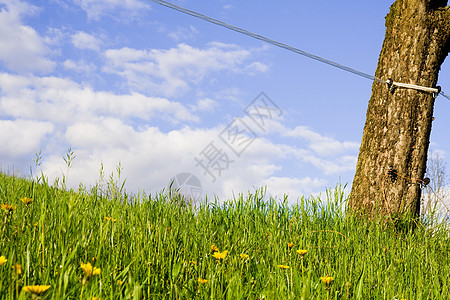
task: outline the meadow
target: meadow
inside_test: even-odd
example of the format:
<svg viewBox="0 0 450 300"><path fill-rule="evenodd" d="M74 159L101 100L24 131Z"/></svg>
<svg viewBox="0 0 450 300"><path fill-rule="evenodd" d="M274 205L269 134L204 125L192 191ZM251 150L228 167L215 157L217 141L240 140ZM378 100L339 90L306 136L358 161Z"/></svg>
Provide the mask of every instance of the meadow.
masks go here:
<svg viewBox="0 0 450 300"><path fill-rule="evenodd" d="M356 219L344 213L347 201L341 185L319 197L303 197L294 205L288 205L287 199L275 201L259 189L223 202L213 200L193 206L185 202L179 194L171 190L152 195L129 195L123 192L119 183L111 181L88 188L81 186L75 190L66 188L64 179L50 184L44 175L27 179L0 173L1 230L0 239L0 299L280 299L450 299L450 242L449 229L443 224L429 226L425 220L403 220L385 225ZM415 230L408 230L413 222Z"/></svg>

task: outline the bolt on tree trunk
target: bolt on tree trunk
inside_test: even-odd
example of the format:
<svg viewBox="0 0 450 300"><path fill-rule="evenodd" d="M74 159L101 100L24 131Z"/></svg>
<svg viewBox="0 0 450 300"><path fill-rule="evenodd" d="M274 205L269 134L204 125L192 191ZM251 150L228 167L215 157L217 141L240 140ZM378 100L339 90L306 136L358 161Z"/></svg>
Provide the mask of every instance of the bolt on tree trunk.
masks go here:
<svg viewBox="0 0 450 300"><path fill-rule="evenodd" d="M432 93L398 87L392 91L384 84L374 81L368 108L360 151L349 203L349 210L358 215L365 215L371 218L378 216L391 216L406 213L418 216L420 208L421 184L426 168L427 155L433 115L434 98ZM450 9L446 1L428 0L396 0L392 5L386 19L386 32L375 76L384 80L391 79L396 82L408 83L429 87L436 87L439 70L450 49Z"/></svg>

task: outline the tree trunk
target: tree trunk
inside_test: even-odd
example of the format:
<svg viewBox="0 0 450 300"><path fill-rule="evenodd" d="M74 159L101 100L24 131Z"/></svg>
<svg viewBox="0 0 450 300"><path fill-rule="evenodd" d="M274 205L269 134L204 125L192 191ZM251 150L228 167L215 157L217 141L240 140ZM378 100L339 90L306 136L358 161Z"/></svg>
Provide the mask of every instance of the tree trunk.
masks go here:
<svg viewBox="0 0 450 300"><path fill-rule="evenodd" d="M359 215L366 215L370 218L377 216L390 216L406 213L418 216L420 207L421 185L426 168L427 155L433 115L434 98L432 93L398 87L392 91L384 84L375 81L372 88L358 161L349 202L349 210ZM450 9L446 1L428 0L396 0L392 5L386 19L386 33L375 76L384 80L391 79L395 82L408 83L428 87L436 87L439 69L450 49Z"/></svg>

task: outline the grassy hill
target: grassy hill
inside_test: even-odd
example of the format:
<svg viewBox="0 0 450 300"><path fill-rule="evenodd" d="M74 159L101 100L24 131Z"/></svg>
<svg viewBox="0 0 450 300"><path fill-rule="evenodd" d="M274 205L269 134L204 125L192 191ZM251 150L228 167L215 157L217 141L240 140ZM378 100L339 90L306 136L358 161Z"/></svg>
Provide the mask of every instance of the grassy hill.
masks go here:
<svg viewBox="0 0 450 300"><path fill-rule="evenodd" d="M176 193L163 193L155 195L123 195L117 185L97 186L89 189L82 187L75 191L65 189L63 182L50 185L44 177L31 180L0 174L0 200L2 207L0 246L0 299L34 298L51 299L172 299L433 299L450 299L450 241L448 229L442 226L429 227L418 221L413 232L405 230L409 223L405 221L385 226L359 221L344 214L346 200L339 186L322 198L301 198L296 206L265 199L262 189L223 203L210 203L193 207L184 203ZM43 285L40 295L29 285Z"/></svg>

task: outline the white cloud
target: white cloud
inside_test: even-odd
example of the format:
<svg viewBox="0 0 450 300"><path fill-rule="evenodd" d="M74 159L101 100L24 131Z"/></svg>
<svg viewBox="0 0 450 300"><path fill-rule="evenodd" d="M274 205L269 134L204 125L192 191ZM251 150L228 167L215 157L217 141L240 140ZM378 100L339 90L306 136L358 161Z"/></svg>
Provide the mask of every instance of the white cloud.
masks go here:
<svg viewBox="0 0 450 300"><path fill-rule="evenodd" d="M218 105L219 104L215 101L209 98L202 98L198 100L196 105L194 107L194 105L190 108L194 111L204 111L212 113L216 110L215 109Z"/></svg>
<svg viewBox="0 0 450 300"><path fill-rule="evenodd" d="M217 91L214 96L218 100L220 100L235 104L236 105L243 106L248 104L243 102L244 92L238 88L236 87L231 87L221 90Z"/></svg>
<svg viewBox="0 0 450 300"><path fill-rule="evenodd" d="M102 162L106 173L113 172L119 161L124 168L123 174L127 179L126 189L134 192L144 189L152 193L159 191L166 187L172 177L179 173L188 172L195 174L201 180L204 192L203 197L207 194L210 198L216 195L222 200L255 188L267 186L267 190L270 195L281 198L288 193L290 201L295 201L299 197L323 190L327 181L322 178L277 176L276 173L282 171L282 165L274 162L280 159L291 160L298 160L296 154L308 152L293 146L276 144L260 137L246 151L245 155L241 157L233 156L229 150L218 138L219 133L223 130L222 126L208 129L197 129L186 127L168 132L162 132L158 127L146 126L137 128L127 124L126 118L111 116L81 120L71 119L70 123L58 131L48 122L21 123L22 121L8 121L9 126L1 126L7 132L11 132L13 136L20 136L19 131L28 135L17 140L21 142L30 141L19 155L30 155L43 146L39 143L44 135L50 134L51 145L44 145L44 152L50 153L48 157L44 157L42 171L49 176L51 181L67 172L61 153L54 152L65 148L54 143L71 145L76 157L69 172L69 182L73 188L81 182L89 186L95 183L99 176L98 170ZM200 158L200 153L212 140L223 151L227 151L233 161L228 168L218 175L215 182L196 164L194 157ZM2 149L1 154L10 155L16 146L11 146L7 149ZM4 133L0 133L2 141L10 138ZM303 156L304 160L310 162L310 158ZM31 130L24 130L27 125ZM10 126L16 126L13 131Z"/></svg>
<svg viewBox="0 0 450 300"><path fill-rule="evenodd" d="M126 189L134 192L144 189L152 193L159 191L166 187L172 177L179 173L188 172L195 174L201 181L203 188L203 196L208 195L210 199L216 195L222 200L229 198L238 193L246 193L249 189L262 187L267 185L269 194L281 197L286 193L295 198L299 195L313 191L323 190L324 180L305 178L286 178L274 176L275 173L281 170L281 166L273 163L278 157L272 153L284 156L279 150L287 148L282 145L275 145L266 140L260 139L258 144L252 147L252 152L244 158L230 157L235 161L215 179L214 183L209 175L204 175L203 169L196 164L194 157L198 158L200 153L209 142L213 141L225 151L226 147L216 138L223 128L197 129L186 127L165 133L158 128L148 126L140 128L134 128L118 118L98 118L93 120L76 122L68 126L62 137L66 144L71 145L76 157L69 172L69 182L74 188L81 182L87 185L93 185L98 178L100 163L104 165L107 175L114 170L119 161L124 168L124 175L127 179ZM49 176L51 181L67 172L66 167L62 158L63 153L53 153L48 157L44 157L42 171Z"/></svg>
<svg viewBox="0 0 450 300"><path fill-rule="evenodd" d="M89 87L80 85L73 81L67 79L52 77L15 76L3 73L0 77L0 84L3 94L0 100L0 114L16 118L26 118L50 121L63 124L71 124L74 120L81 121L91 120L103 116L115 117L125 119L134 117L149 121L156 117L163 118L173 122L188 121L198 121L197 117L181 104L177 102L172 102L165 98L149 97L136 93L117 95L110 92L96 92Z"/></svg>
<svg viewBox="0 0 450 300"><path fill-rule="evenodd" d="M58 46L65 40L66 36L66 34L63 29L51 27L47 30L46 35L43 40L46 45L50 47L53 47Z"/></svg>
<svg viewBox="0 0 450 300"><path fill-rule="evenodd" d="M313 131L309 128L305 126L298 126L291 130L283 130L282 132L284 136L306 139L310 143L309 147L313 150L318 154L326 156L339 154L348 151L355 150L359 150L359 143L353 142L340 142L330 137L327 137L323 135Z"/></svg>
<svg viewBox="0 0 450 300"><path fill-rule="evenodd" d="M309 163L313 165L317 168L323 171L326 175L333 174L337 174L353 170L356 168L357 156L351 156L347 155L334 157L333 159L325 159L308 153L302 150L299 156L304 162Z"/></svg>
<svg viewBox="0 0 450 300"><path fill-rule="evenodd" d="M70 59L66 59L62 64L62 66L66 69L81 73L91 74L96 71L97 67L93 64L87 62L83 60L75 61Z"/></svg>
<svg viewBox="0 0 450 300"><path fill-rule="evenodd" d="M191 39L196 36L199 32L194 26L190 25L189 27L182 27L178 26L175 31L169 31L167 34L171 39L177 42L183 41Z"/></svg>
<svg viewBox="0 0 450 300"><path fill-rule="evenodd" d="M205 49L200 49L184 44L179 44L176 48L172 48L167 50L139 50L130 48L112 49L106 51L105 55L107 62L103 70L107 73L116 74L125 78L130 89L150 92L167 96L172 96L185 92L189 89L191 84L198 84L208 75L215 72L223 72L244 73L248 67L254 72L260 72L265 71L261 63L255 64L255 61L249 61L252 57L252 51L240 48L234 45L212 43Z"/></svg>
<svg viewBox="0 0 450 300"><path fill-rule="evenodd" d="M123 149L127 149L129 145L137 142L133 137L135 133L132 127L124 124L118 119L113 119L109 118L107 119L103 119L96 122L78 122L67 127L66 134L66 138L71 145L80 149L92 151L93 150L99 151L106 148Z"/></svg>
<svg viewBox="0 0 450 300"><path fill-rule="evenodd" d="M226 10L233 10L236 8L234 6L230 4L225 4L227 5L223 5L223 9Z"/></svg>
<svg viewBox="0 0 450 300"><path fill-rule="evenodd" d="M327 183L326 179L312 178L308 177L300 178L280 177L272 176L263 181L263 183L267 188L268 192L279 197L285 195L289 196L290 203L294 203L303 195L307 196L312 193L317 191L323 189Z"/></svg>
<svg viewBox="0 0 450 300"><path fill-rule="evenodd" d="M250 73L248 74L254 75L258 73L264 73L268 71L269 69L269 67L267 65L260 62L255 62L251 63L245 67L246 72Z"/></svg>
<svg viewBox="0 0 450 300"><path fill-rule="evenodd" d="M274 119L265 119L265 132L257 128L253 128L259 137L247 151L246 149L246 154L252 156L256 155L256 149L265 149L266 152L270 153L270 157L276 157L282 159L290 158L295 158L298 163L314 166L322 172L327 175L351 171L356 168L358 143L346 141L342 142L333 138L327 137L310 129L305 126L298 126L294 128L289 128L283 125L282 120L278 120ZM273 134L294 139L294 143L285 144L283 143L278 144L269 141L264 138L264 134ZM242 117L244 123L249 124L253 124L249 116Z"/></svg>
<svg viewBox="0 0 450 300"><path fill-rule="evenodd" d="M7 6L2 7L0 13L0 45L0 59L7 68L12 71L21 73L34 72L48 73L54 69L56 64L47 57L50 52L43 39L32 27L21 24L21 16L29 14L36 14L39 8L20 1L4 1L0 2Z"/></svg>
<svg viewBox="0 0 450 300"><path fill-rule="evenodd" d="M144 10L150 9L150 5L142 0L76 0L76 2L87 14L89 19L97 20L101 17L107 14L114 15L113 13L118 13L124 17L133 18L140 14Z"/></svg>
<svg viewBox="0 0 450 300"><path fill-rule="evenodd" d="M149 192L153 192L161 190L168 185L171 178L177 174L185 171L196 172L194 156L203 144L215 137L216 130L206 130L185 128L166 133L162 132L156 127L145 127L137 130L118 119L106 119L95 122L80 122L68 127L65 136L67 141L75 152L76 158L70 171L70 182L75 186L81 182L91 186L98 177L98 169L102 162L107 173L113 171L119 162L124 166L124 172L127 179L127 189L133 191L145 189ZM44 158L43 171L52 179L61 175L61 170L65 170L61 155L54 155L48 158Z"/></svg>
<svg viewBox="0 0 450 300"><path fill-rule="evenodd" d="M2 141L0 144L0 156L5 157L19 157L23 155L37 150L44 136L53 132L54 126L49 122L43 122L18 119L20 120L0 120L0 140Z"/></svg>
<svg viewBox="0 0 450 300"><path fill-rule="evenodd" d="M72 42L75 47L81 49L86 49L90 50L99 51L102 43L101 40L90 34L85 32L80 31L72 35Z"/></svg>
<svg viewBox="0 0 450 300"><path fill-rule="evenodd" d="M41 147L49 156L44 158L43 170L51 179L60 176L65 167L59 152L71 144L77 157L70 172L71 181L75 187L80 181L90 186L97 178L101 161L108 170L113 170L120 160L128 178L127 188L132 191L149 189L153 192L166 187L171 178L180 172L192 172L201 179L205 192L210 196L218 195L223 199L242 192L267 185L270 194L287 193L293 197L323 190L326 180L322 178L302 177L296 178L279 176L284 162L291 161L313 167L326 175L353 170L356 164L356 158L348 154L349 149L332 139L337 155L332 155L327 151L315 151L310 144L321 144L322 136L313 131L285 128L278 120L269 126L276 132L301 132L300 137L306 136L306 146L298 145L279 144L269 140L262 134L246 149L242 157L235 156L220 139L219 135L226 124L204 129L185 127L166 132L161 131L152 120L196 122L198 118L190 112L214 110L215 102L208 98L200 98L195 107L188 109L180 103L157 97L149 97L139 93L120 95L109 92L97 91L65 78L22 76L0 73L0 116L15 119L2 124L1 138L12 142L0 149L3 157L32 155ZM194 160L211 141L228 153L233 162L213 181ZM18 144L22 145L21 151L15 151ZM136 124L136 119L145 120ZM25 118L33 121L20 121Z"/></svg>

